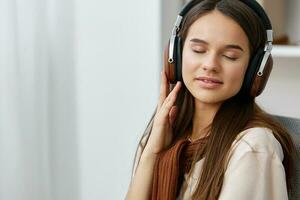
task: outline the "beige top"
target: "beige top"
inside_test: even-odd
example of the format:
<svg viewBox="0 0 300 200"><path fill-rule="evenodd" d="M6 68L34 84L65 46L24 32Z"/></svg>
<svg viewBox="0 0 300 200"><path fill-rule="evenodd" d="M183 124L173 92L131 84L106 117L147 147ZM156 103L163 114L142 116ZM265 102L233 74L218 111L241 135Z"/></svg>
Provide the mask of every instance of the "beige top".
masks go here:
<svg viewBox="0 0 300 200"><path fill-rule="evenodd" d="M240 133L238 139L233 143L227 169L225 173L224 180L220 195L218 200L286 200L288 199L285 175L285 171L282 163L283 159L283 151L281 146L272 133L270 129L257 127L248 129ZM203 159L196 163L195 167L189 180L187 180L187 174L185 174L185 181L188 185L186 190L181 189L178 200L186 200L190 199L191 194L194 190L202 168Z"/></svg>

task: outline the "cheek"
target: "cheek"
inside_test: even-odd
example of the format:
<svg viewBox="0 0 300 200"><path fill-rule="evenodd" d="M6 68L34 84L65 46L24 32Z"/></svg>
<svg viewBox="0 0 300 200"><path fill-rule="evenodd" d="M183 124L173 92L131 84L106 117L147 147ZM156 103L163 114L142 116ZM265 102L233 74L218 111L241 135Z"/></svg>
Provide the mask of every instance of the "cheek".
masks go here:
<svg viewBox="0 0 300 200"><path fill-rule="evenodd" d="M190 75L191 77L191 73L193 73L196 69L197 64L197 60L194 55L190 52L186 50L183 50L182 59L182 72L183 78L184 80L188 78Z"/></svg>
<svg viewBox="0 0 300 200"><path fill-rule="evenodd" d="M239 70L232 70L230 73L229 71L227 77L231 77L229 79L229 81L232 85L236 85L236 89L240 89L242 85L244 78L246 70L246 67L238 67L237 69Z"/></svg>

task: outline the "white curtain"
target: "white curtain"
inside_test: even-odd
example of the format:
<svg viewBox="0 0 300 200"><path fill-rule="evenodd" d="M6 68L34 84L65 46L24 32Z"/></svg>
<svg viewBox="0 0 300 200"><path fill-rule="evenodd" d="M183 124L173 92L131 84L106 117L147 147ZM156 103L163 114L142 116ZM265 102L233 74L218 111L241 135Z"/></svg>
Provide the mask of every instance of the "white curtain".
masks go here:
<svg viewBox="0 0 300 200"><path fill-rule="evenodd" d="M41 200L78 199L77 176L76 118L75 100L73 54L73 35L74 30L73 21L73 13L74 7L72 1L44 0L0 0L0 200Z"/></svg>

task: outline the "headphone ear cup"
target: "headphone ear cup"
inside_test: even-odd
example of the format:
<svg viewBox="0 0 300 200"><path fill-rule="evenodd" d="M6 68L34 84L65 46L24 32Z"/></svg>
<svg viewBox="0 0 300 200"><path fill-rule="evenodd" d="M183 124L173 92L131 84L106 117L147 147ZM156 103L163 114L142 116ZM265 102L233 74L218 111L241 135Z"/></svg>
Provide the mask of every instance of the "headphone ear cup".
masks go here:
<svg viewBox="0 0 300 200"><path fill-rule="evenodd" d="M250 90L250 94L252 97L256 97L260 95L264 89L268 80L273 67L273 59L271 55L272 54L270 54L265 65L264 71L262 76L258 76L256 73L252 84L252 86Z"/></svg>
<svg viewBox="0 0 300 200"><path fill-rule="evenodd" d="M264 51L263 49L259 49L256 54L254 54L250 60L245 74L244 79L242 90L242 91L244 95L248 95L250 90L251 89L253 80L259 68L259 65L263 55Z"/></svg>
<svg viewBox="0 0 300 200"><path fill-rule="evenodd" d="M175 57L173 63L169 63L168 61L169 55L169 50L170 40L169 40L167 45L164 50L164 61L163 59L164 65L164 70L166 74L168 82L170 83L174 83L176 81L175 68L175 64L176 60Z"/></svg>
<svg viewBox="0 0 300 200"><path fill-rule="evenodd" d="M182 81L182 66L181 68L182 62L182 55L181 57L182 51L182 44L181 46L182 41L181 37L176 36L175 38L173 54L173 63L169 63L168 61L170 40L169 39L168 44L164 51L164 66L169 83L174 84L176 84L177 81Z"/></svg>
<svg viewBox="0 0 300 200"><path fill-rule="evenodd" d="M243 94L247 94L251 96L251 97L255 97L261 94L266 84L272 69L273 64L273 60L271 54L269 57L265 65L264 71L262 76L258 76L257 73L260 67L262 61L265 54L265 52L263 48L262 48L257 51L257 52L253 57L251 60L250 64L249 64L246 72L242 89Z"/></svg>

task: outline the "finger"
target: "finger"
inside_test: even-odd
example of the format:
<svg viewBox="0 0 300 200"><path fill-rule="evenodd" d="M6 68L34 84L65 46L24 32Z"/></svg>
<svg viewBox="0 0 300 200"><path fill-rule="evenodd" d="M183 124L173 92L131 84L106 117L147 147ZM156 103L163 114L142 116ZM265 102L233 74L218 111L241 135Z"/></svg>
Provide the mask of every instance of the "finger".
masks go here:
<svg viewBox="0 0 300 200"><path fill-rule="evenodd" d="M177 96L178 93L181 87L181 82L178 81L173 89L163 103L161 108L162 116L167 117L169 113L176 100Z"/></svg>
<svg viewBox="0 0 300 200"><path fill-rule="evenodd" d="M169 122L171 126L172 126L177 116L178 111L178 107L176 106L172 106L172 107L169 114Z"/></svg>
<svg viewBox="0 0 300 200"><path fill-rule="evenodd" d="M158 108L157 110L159 111L168 94L169 90L169 85L167 81L166 75L164 69L161 73L161 79L160 92L158 104Z"/></svg>
<svg viewBox="0 0 300 200"><path fill-rule="evenodd" d="M173 92L177 95L182 85L181 81L177 81L176 85L175 86L172 90L171 92Z"/></svg>

